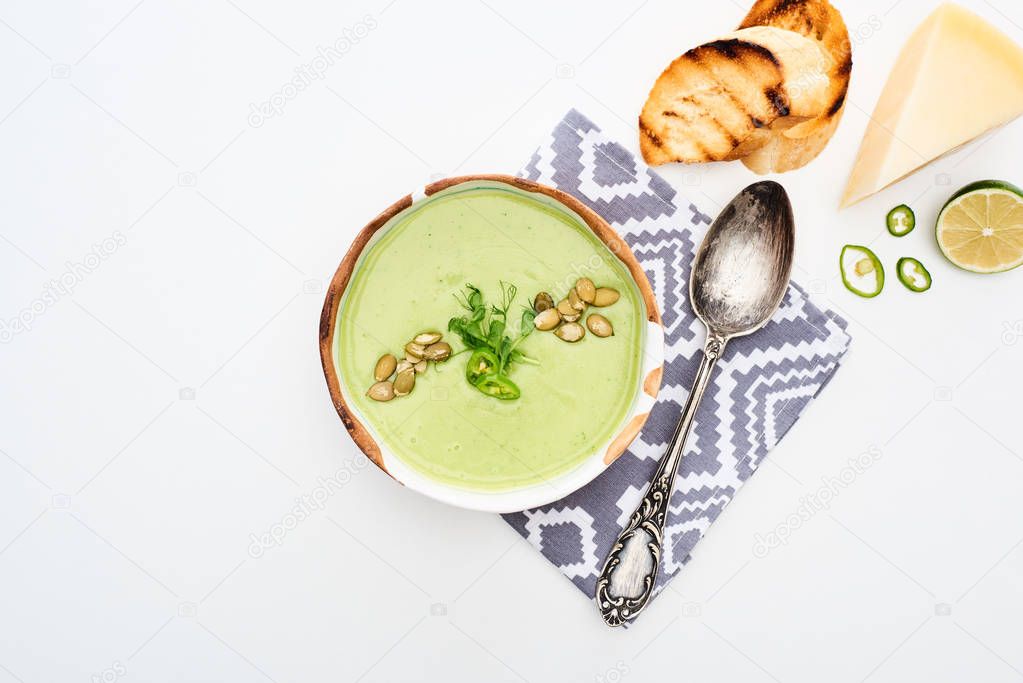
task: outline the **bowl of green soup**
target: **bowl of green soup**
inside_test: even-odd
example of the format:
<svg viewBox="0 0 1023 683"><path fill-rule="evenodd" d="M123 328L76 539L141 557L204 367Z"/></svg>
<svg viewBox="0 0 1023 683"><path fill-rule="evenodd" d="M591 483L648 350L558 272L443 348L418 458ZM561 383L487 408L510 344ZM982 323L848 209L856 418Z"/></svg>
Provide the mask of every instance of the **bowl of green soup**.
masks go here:
<svg viewBox="0 0 1023 683"><path fill-rule="evenodd" d="M629 247L600 216L571 196L552 188L509 176L487 175L444 179L396 202L361 230L334 275L325 298L318 334L322 365L333 405L354 442L380 469L405 486L454 506L494 512L519 511L558 500L594 480L628 447L648 418L660 386L663 361L663 329L650 282Z"/></svg>

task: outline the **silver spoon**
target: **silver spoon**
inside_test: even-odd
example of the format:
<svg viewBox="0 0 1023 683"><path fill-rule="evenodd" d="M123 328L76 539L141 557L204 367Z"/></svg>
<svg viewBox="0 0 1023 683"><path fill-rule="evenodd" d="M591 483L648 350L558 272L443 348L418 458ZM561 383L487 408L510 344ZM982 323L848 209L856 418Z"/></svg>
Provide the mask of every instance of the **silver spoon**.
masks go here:
<svg viewBox="0 0 1023 683"><path fill-rule="evenodd" d="M765 325L780 305L789 283L794 247L794 222L789 198L780 184L768 181L750 185L732 200L710 227L694 261L690 283L690 300L695 313L705 325L708 333L703 356L693 387L667 450L640 505L613 546L597 582L596 601L604 621L610 626L619 626L635 619L645 607L653 591L662 553L663 535L673 483L693 421L717 362L730 339L751 334Z"/></svg>

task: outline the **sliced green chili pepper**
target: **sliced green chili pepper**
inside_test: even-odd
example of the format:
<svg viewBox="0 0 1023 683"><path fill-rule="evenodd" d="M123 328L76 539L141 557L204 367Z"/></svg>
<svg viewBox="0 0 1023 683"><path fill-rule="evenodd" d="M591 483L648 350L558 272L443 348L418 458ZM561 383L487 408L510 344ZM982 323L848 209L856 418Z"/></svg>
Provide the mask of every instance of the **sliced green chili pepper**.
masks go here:
<svg viewBox="0 0 1023 683"><path fill-rule="evenodd" d="M481 377L475 385L478 390L487 395L502 400L513 400L517 399L521 396L521 392L518 386L505 376L493 374Z"/></svg>
<svg viewBox="0 0 1023 683"><path fill-rule="evenodd" d="M901 205L891 210L887 215L886 222L889 233L897 237L901 237L910 233L915 227L916 220L914 211L907 205Z"/></svg>
<svg viewBox="0 0 1023 683"><path fill-rule="evenodd" d="M500 362L496 354L486 350L480 349L472 353L466 368L466 379L481 392L488 396L503 400L516 400L522 395L518 386L504 375L498 374Z"/></svg>
<svg viewBox="0 0 1023 683"><path fill-rule="evenodd" d="M869 248L862 246L849 244L844 246L840 255L840 270L843 283L847 289L858 296L865 298L872 298L878 296L883 289L885 281L885 275L882 263Z"/></svg>
<svg viewBox="0 0 1023 683"><path fill-rule="evenodd" d="M897 265L897 275L899 280L910 290L918 293L927 291L932 286L932 278L929 272L918 259L908 257L903 257L898 260Z"/></svg>
<svg viewBox="0 0 1023 683"><path fill-rule="evenodd" d="M473 352L466 366L466 380L471 384L475 386L485 377L497 373L499 365L499 360L495 354L489 351L480 349Z"/></svg>

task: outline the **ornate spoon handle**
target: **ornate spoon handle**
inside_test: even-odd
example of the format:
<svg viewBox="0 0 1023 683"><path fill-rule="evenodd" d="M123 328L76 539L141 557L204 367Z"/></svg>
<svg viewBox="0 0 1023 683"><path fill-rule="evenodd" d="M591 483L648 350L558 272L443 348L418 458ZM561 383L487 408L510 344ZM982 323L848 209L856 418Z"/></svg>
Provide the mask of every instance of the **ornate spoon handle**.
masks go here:
<svg viewBox="0 0 1023 683"><path fill-rule="evenodd" d="M612 627L619 626L635 619L646 605L652 593L659 568L668 504L677 470L696 413L718 360L726 344L726 339L711 335L708 339L693 387L667 450L660 462L649 488L625 529L614 544L597 582L596 597L597 605L605 622Z"/></svg>

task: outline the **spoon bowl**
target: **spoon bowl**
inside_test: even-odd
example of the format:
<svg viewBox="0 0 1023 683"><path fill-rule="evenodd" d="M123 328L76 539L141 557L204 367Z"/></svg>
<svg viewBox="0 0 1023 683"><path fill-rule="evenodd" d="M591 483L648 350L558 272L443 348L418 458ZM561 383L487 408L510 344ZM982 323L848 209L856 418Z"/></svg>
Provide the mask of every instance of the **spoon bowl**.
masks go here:
<svg viewBox="0 0 1023 683"><path fill-rule="evenodd" d="M706 325L712 335L725 339L748 335L764 326L779 306L788 286L794 251L794 220L791 205L783 187L774 181L764 181L747 187L728 204L711 226L696 256L690 283L691 304L696 314Z"/></svg>

